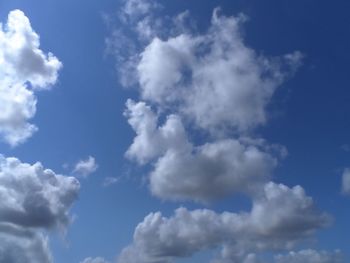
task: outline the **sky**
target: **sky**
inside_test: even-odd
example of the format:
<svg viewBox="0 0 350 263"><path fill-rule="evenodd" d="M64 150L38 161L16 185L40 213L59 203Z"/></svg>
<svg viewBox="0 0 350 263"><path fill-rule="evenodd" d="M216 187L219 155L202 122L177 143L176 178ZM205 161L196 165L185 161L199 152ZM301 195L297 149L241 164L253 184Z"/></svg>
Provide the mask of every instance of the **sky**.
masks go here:
<svg viewBox="0 0 350 263"><path fill-rule="evenodd" d="M350 219L350 125L348 121L350 94L350 56L349 1L343 0L332 3L322 0L291 1L285 0L202 0L99 0L59 0L0 0L0 263L296 263L346 263L350 258L348 223Z"/></svg>

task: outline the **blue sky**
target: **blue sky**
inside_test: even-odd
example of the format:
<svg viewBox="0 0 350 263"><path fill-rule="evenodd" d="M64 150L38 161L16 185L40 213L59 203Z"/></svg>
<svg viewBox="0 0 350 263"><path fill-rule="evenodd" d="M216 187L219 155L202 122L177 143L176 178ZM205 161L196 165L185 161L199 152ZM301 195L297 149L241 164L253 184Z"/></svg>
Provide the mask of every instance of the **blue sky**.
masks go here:
<svg viewBox="0 0 350 263"><path fill-rule="evenodd" d="M264 1L168 1L126 0L76 1L0 0L0 98L0 142L0 211L0 256L0 262L74 262L95 263L108 262L131 263L206 262L298 262L333 263L346 262L350 256L348 227L349 213L350 176L345 169L350 166L350 146L348 116L350 55L347 51L350 40L348 1L296 1L278 0ZM19 97L30 94L37 101L36 110L27 118L22 110L34 102L27 98L16 104L16 91ZM54 171L52 176L60 183L52 187L46 173L31 165L37 162ZM26 37L19 47L11 37L11 31ZM28 132L28 122L38 129L22 137L23 132ZM36 34L40 36L40 45L29 42ZM7 22L10 14L16 20L12 26ZM9 156L21 160L15 166ZM15 229L30 236L12 234ZM17 256L11 254L14 249L21 251ZM40 252L29 255L30 248ZM22 32L18 26L25 24Z"/></svg>

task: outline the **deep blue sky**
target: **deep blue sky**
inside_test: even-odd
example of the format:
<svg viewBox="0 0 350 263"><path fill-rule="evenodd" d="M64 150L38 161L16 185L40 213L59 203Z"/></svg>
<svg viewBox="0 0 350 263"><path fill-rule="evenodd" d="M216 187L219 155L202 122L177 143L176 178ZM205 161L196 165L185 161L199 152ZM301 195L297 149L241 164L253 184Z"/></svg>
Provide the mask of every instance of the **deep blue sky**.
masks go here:
<svg viewBox="0 0 350 263"><path fill-rule="evenodd" d="M38 93L38 111L32 122L39 126L39 131L25 143L15 148L0 143L1 153L31 163L39 161L59 173L68 174L70 170L62 168L64 164L72 165L80 159L93 154L99 165L98 172L83 181L79 199L71 211L77 217L65 237L56 234L51 243L55 262L78 262L88 256L102 256L109 259L114 258L120 250L132 241L132 234L136 225L150 212L161 210L167 216L182 203L190 208L202 206L191 203L162 202L151 196L146 186L142 184L143 169L136 168L124 158L124 153L132 141L134 134L122 114L126 99L136 94L119 86L113 56L106 54L105 39L110 33L102 18L103 14L113 15L121 4L118 0L78 1L0 0L0 21L5 22L8 12L14 9L21 9L30 20L33 28L40 36L42 50L52 52L63 62L63 68L60 72L58 82L52 90ZM317 248L326 250L341 249L346 254L350 255L349 247L350 239L347 223L350 219L349 199L341 194L341 174L344 168L350 165L350 153L342 149L342 145L350 144L350 123L348 117L350 113L350 54L349 1L299 0L295 1L281 0L262 1L258 0L212 1L177 0L173 1L161 1L165 7L162 12L172 15L189 8L201 31L208 27L213 8L219 6L225 15L245 14L250 18L244 27L244 34L247 45L266 56L278 56L298 49L305 55L302 68L278 90L269 106L270 116L268 124L256 131L270 142L285 145L290 154L281 163L274 175L275 181L291 186L299 184L313 197L319 208L332 214L335 219L333 226L319 232ZM243 209L249 204L245 199L229 198L209 206L216 211ZM123 177L118 183L109 187L102 187L104 177Z"/></svg>

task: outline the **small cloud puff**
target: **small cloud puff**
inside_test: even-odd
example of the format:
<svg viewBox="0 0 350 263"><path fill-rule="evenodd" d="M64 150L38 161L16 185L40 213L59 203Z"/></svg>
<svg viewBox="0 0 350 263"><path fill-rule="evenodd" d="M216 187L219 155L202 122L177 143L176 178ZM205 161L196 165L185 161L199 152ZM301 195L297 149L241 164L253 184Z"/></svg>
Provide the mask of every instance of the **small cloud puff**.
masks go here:
<svg viewBox="0 0 350 263"><path fill-rule="evenodd" d="M85 160L80 160L75 166L73 173L76 174L81 177L85 178L89 176L89 175L93 173L98 169L98 165L96 162L95 158L91 156L90 156Z"/></svg>

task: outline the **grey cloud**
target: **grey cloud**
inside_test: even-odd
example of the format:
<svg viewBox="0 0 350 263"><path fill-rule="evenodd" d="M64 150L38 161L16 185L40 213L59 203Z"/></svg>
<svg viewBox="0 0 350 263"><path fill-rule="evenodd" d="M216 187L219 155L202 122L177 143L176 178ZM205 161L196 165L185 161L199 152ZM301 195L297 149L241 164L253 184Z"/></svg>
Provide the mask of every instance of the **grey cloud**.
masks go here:
<svg viewBox="0 0 350 263"><path fill-rule="evenodd" d="M78 181L74 178L56 174L52 170L44 169L40 163L36 163L32 165L22 162L16 158L6 158L0 154L0 262L13 263L20 263L24 262L33 263L51 263L52 259L48 246L48 238L45 231L55 228L64 230L67 225L70 221L69 210L74 201L76 200L80 186Z"/></svg>
<svg viewBox="0 0 350 263"><path fill-rule="evenodd" d="M24 230L20 228L14 231L10 228L16 228L13 226L5 226L0 223L0 262L13 263L24 263L22 262L31 263L52 263L52 257L48 245L48 238L44 235L39 232ZM4 229L5 228L11 229L7 233Z"/></svg>
<svg viewBox="0 0 350 263"><path fill-rule="evenodd" d="M39 163L32 165L20 162L17 158L6 158L0 155L0 222L6 222L25 227L42 227L46 228L64 226L69 222L68 210L77 197L79 189L79 182L74 178L55 174L52 170L46 169Z"/></svg>

